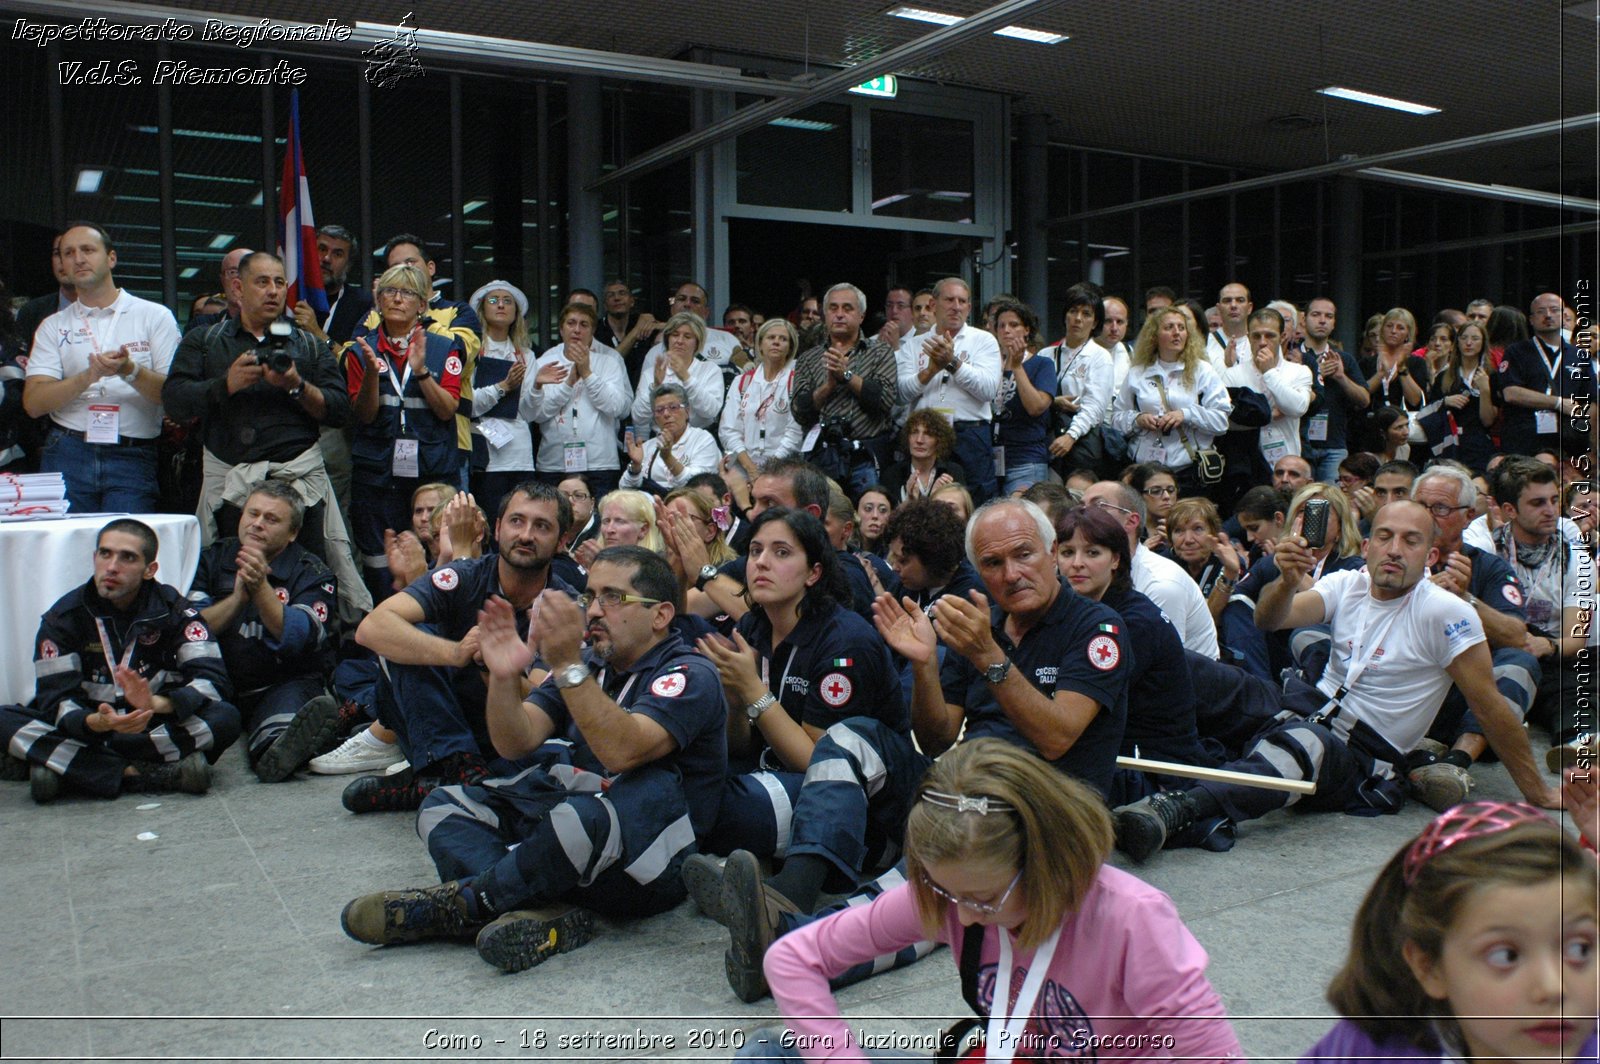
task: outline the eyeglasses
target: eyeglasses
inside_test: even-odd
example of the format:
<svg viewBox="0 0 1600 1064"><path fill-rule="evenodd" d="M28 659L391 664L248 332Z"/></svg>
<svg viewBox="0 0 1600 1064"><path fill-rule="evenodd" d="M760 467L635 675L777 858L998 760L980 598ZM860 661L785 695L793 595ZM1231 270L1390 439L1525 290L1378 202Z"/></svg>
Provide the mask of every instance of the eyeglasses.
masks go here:
<svg viewBox="0 0 1600 1064"><path fill-rule="evenodd" d="M1098 499L1087 502L1085 505L1095 508L1107 510L1113 510L1130 515L1136 515L1136 511L1112 504L1103 499Z"/></svg>
<svg viewBox="0 0 1600 1064"><path fill-rule="evenodd" d="M1177 486L1155 486L1142 489L1142 494L1149 496L1169 497L1176 496L1177 492Z"/></svg>
<svg viewBox="0 0 1600 1064"><path fill-rule="evenodd" d="M1446 519L1454 512L1471 509L1471 507L1466 505L1453 505L1439 504L1426 504L1426 507L1435 518L1442 519Z"/></svg>
<svg viewBox="0 0 1600 1064"><path fill-rule="evenodd" d="M484 301L487 305L494 306L508 306L516 304L514 298L508 296L504 297L500 296L489 296Z"/></svg>
<svg viewBox="0 0 1600 1064"><path fill-rule="evenodd" d="M653 410L656 415L675 413L684 409L682 403L674 403L654 407Z"/></svg>
<svg viewBox="0 0 1600 1064"><path fill-rule="evenodd" d="M995 915L1001 911L1020 882L1021 870L1019 869L1010 884L995 902L980 902L953 894L932 881L926 874L922 874L922 882L934 895L952 904L982 915Z"/></svg>
<svg viewBox="0 0 1600 1064"><path fill-rule="evenodd" d="M665 600L634 595L612 590L606 590L599 592L586 592L577 596L576 601L582 609L587 610L594 601L598 600L603 609L613 609L625 604L641 604L652 605L661 603Z"/></svg>
<svg viewBox="0 0 1600 1064"><path fill-rule="evenodd" d="M585 501L594 498L590 493L583 491L572 491L570 492L560 492L569 502Z"/></svg>
<svg viewBox="0 0 1600 1064"><path fill-rule="evenodd" d="M393 299L408 298L415 299L419 298L416 293L409 290L395 287L387 287L379 290L378 294L380 297Z"/></svg>

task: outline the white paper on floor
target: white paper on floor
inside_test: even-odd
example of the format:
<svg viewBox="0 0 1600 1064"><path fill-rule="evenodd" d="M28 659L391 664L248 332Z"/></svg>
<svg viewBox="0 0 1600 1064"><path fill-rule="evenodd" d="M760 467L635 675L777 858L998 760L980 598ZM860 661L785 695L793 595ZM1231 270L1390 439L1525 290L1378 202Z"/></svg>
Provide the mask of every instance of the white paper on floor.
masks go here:
<svg viewBox="0 0 1600 1064"><path fill-rule="evenodd" d="M136 806L136 810L152 810L160 807L162 803L156 802L151 802Z"/></svg>
<svg viewBox="0 0 1600 1064"><path fill-rule="evenodd" d="M157 839L159 837L155 832L140 832L135 838L141 841L149 841Z"/></svg>

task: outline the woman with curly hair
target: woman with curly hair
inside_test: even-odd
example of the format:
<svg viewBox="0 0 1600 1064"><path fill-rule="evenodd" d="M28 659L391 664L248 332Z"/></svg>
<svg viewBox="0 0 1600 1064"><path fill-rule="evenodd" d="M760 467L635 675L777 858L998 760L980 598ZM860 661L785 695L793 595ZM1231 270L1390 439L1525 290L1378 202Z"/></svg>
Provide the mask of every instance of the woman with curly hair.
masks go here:
<svg viewBox="0 0 1600 1064"><path fill-rule="evenodd" d="M956 435L948 418L933 409L921 409L910 413L902 432L901 444L908 457L906 461L896 463L884 471L882 483L890 491L890 499L897 504L911 499L929 496L935 488L948 483L967 484L967 474L960 462L951 457L955 447Z"/></svg>

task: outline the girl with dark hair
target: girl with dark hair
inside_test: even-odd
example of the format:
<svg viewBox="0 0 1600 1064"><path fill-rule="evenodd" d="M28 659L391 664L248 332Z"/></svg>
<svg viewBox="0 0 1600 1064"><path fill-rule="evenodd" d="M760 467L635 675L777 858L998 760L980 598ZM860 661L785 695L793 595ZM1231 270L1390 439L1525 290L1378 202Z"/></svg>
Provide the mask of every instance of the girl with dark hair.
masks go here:
<svg viewBox="0 0 1600 1064"><path fill-rule="evenodd" d="M1057 373L1050 357L1034 353L1040 342L1037 316L1030 307L1014 300L1003 300L996 309L995 334L1002 356L1002 375L999 389L992 402L996 435L996 450L1003 463L997 471L1005 495L1047 479L1048 413L1057 391Z"/></svg>
<svg viewBox="0 0 1600 1064"><path fill-rule="evenodd" d="M1454 333L1444 366L1434 377L1428 392L1428 402L1442 401L1449 410L1459 432L1459 441L1456 457L1475 472L1482 472L1496 447L1489 434L1499 414L1491 387L1487 334L1482 325L1468 321Z"/></svg>
<svg viewBox="0 0 1600 1064"><path fill-rule="evenodd" d="M882 543L880 538L894 508L889 491L883 484L873 484L860 493L856 506L856 528L863 551L881 556L886 553L887 544Z"/></svg>
<svg viewBox="0 0 1600 1064"><path fill-rule="evenodd" d="M1127 723L1119 754L1123 756L1142 756L1186 765L1213 767L1221 763L1201 746L1195 714L1194 691L1182 641L1173 625L1150 599L1132 587L1132 561L1127 532L1111 512L1094 506L1068 510L1057 523L1057 566L1076 593L1109 606L1119 614L1127 626L1126 645L1137 647L1137 666L1129 685ZM1159 779L1133 770L1117 769L1109 802L1113 807L1137 799L1159 788Z"/></svg>
<svg viewBox="0 0 1600 1064"><path fill-rule="evenodd" d="M1379 874L1356 915L1348 960L1329 986L1328 999L1344 1018L1302 1058L1302 1062L1331 1060L1410 1061L1595 1061L1597 973L1596 874L1594 857L1545 813L1526 804L1480 801L1457 805L1438 817L1395 854Z"/></svg>
<svg viewBox="0 0 1600 1064"><path fill-rule="evenodd" d="M741 618L731 642L718 636L699 639L698 648L717 665L727 695L730 770L716 826L706 840L706 848L718 854L744 848L764 858L785 855L789 823L816 742L829 727L849 717L873 717L904 734L910 730L898 674L877 631L847 607L851 596L836 552L821 521L806 511L774 507L755 519L748 554L747 583L751 609ZM714 865L700 872L718 875Z"/></svg>

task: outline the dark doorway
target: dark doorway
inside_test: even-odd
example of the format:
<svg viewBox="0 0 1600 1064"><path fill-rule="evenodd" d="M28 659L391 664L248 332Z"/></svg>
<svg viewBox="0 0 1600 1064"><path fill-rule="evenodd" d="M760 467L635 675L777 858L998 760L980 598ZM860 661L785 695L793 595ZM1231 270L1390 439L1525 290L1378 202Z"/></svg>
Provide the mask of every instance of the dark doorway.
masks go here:
<svg viewBox="0 0 1600 1064"><path fill-rule="evenodd" d="M972 242L942 236L886 230L742 219L729 219L729 294L731 301L743 303L765 316L785 315L799 306L802 279L809 283L810 293L819 297L834 284L847 281L861 287L868 299L868 320L881 315L885 293L891 282L917 290L948 276L963 276Z"/></svg>

